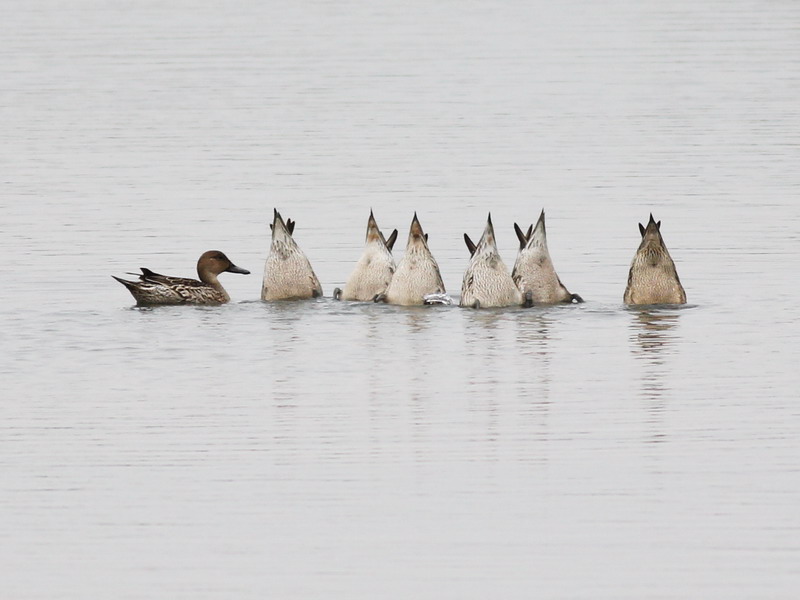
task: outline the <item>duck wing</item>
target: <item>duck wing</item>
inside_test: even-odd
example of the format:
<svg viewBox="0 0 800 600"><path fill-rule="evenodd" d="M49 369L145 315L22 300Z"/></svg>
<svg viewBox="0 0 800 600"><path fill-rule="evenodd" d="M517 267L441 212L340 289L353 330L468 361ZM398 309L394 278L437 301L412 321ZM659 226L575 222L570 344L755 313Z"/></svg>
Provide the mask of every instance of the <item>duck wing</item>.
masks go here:
<svg viewBox="0 0 800 600"><path fill-rule="evenodd" d="M208 303L220 302L219 293L216 289L196 279L167 276L152 271L146 268L141 268L142 274L133 274L139 277L139 281L128 281L114 277L121 283L126 286L139 303L148 305L161 304Z"/></svg>
<svg viewBox="0 0 800 600"><path fill-rule="evenodd" d="M150 283L163 285L169 287L175 287L196 288L209 287L208 285L198 280L191 278L186 278L162 275L154 272L146 268L141 268L142 273L138 276L141 281Z"/></svg>

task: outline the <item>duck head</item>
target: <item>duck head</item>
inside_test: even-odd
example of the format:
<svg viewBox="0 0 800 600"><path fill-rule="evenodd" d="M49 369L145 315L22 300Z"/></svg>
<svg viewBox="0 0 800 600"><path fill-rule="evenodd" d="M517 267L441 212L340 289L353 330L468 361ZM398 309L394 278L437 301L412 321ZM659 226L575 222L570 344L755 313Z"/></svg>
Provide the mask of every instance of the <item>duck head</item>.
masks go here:
<svg viewBox="0 0 800 600"><path fill-rule="evenodd" d="M207 282L211 279L216 279L216 276L223 272L227 272L243 274L251 274L248 270L236 266L223 252L216 250L211 250L202 254L197 263L197 269L198 275L201 281Z"/></svg>

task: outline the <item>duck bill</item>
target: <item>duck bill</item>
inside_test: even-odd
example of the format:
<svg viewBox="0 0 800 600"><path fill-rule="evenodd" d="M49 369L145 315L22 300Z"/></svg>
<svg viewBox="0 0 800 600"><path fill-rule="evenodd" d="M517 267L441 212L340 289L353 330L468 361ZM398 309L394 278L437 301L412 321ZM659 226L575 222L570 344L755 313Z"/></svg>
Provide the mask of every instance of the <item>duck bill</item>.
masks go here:
<svg viewBox="0 0 800 600"><path fill-rule="evenodd" d="M250 274L250 271L247 270L232 264L226 271L228 272L242 274Z"/></svg>

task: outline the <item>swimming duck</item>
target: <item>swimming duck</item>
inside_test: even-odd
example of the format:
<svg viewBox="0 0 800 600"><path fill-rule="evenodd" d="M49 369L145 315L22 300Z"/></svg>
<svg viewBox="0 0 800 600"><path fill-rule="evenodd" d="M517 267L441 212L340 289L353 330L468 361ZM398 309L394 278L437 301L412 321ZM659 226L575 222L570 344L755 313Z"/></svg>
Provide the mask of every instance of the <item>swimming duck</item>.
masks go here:
<svg viewBox="0 0 800 600"><path fill-rule="evenodd" d="M385 293L378 296L375 301L384 301L391 304L406 305L421 305L426 303L425 296L431 294L442 294L446 292L438 266L427 245L428 235L424 233L415 212L411 225L405 254L399 263Z"/></svg>
<svg viewBox="0 0 800 600"><path fill-rule="evenodd" d="M371 301L381 294L385 292L395 271L395 263L391 253L392 249L397 237L397 229L393 230L388 240L385 239L377 224L372 211L370 211L367 228L365 249L354 270L350 276L343 290L336 288L333 298L351 301Z"/></svg>
<svg viewBox="0 0 800 600"><path fill-rule="evenodd" d="M624 303L632 305L665 304L686 304L686 293L680 281L673 261L666 247L660 232L660 221L656 222L651 213L647 228L639 223L639 229L642 239L633 260L630 268L627 286L624 295Z"/></svg>
<svg viewBox="0 0 800 600"><path fill-rule="evenodd" d="M246 274L250 272L233 264L223 252L212 250L202 254L197 263L198 280L160 275L146 268L141 268L142 272L139 276L139 281L131 281L112 276L116 280L125 286L136 300L138 305L176 305L180 304L215 305L229 302L230 297L217 278L220 273L227 272Z"/></svg>
<svg viewBox="0 0 800 600"><path fill-rule="evenodd" d="M515 222L514 226L520 245L519 250L512 273L512 278L522 293L526 295L533 304L549 304L577 302L583 302L582 298L577 294L570 293L560 280L555 270L548 250L545 223L545 214L543 209L535 226L530 226L525 234Z"/></svg>
<svg viewBox="0 0 800 600"><path fill-rule="evenodd" d="M523 304L523 295L516 285L498 251L490 213L485 229L477 245L472 242L468 235L464 233L464 240L471 254L471 258L463 279L460 306L478 308L501 307L519 305Z"/></svg>
<svg viewBox="0 0 800 600"><path fill-rule="evenodd" d="M282 300L316 298L322 295L322 287L310 264L308 259L293 238L293 234L295 223L289 219L285 224L278 211L274 210L273 222L270 226L272 233L271 247L265 265L261 296L262 300Z"/></svg>

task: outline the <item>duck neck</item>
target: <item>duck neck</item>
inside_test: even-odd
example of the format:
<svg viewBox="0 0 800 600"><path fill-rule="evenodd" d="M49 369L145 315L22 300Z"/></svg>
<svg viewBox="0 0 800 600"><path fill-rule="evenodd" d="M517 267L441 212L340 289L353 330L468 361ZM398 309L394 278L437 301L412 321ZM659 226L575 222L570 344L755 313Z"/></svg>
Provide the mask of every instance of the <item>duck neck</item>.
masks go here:
<svg viewBox="0 0 800 600"><path fill-rule="evenodd" d="M205 270L198 270L198 275L200 280L204 283L214 288L224 296L226 300L230 300L229 296L219 281L216 274L212 272Z"/></svg>

